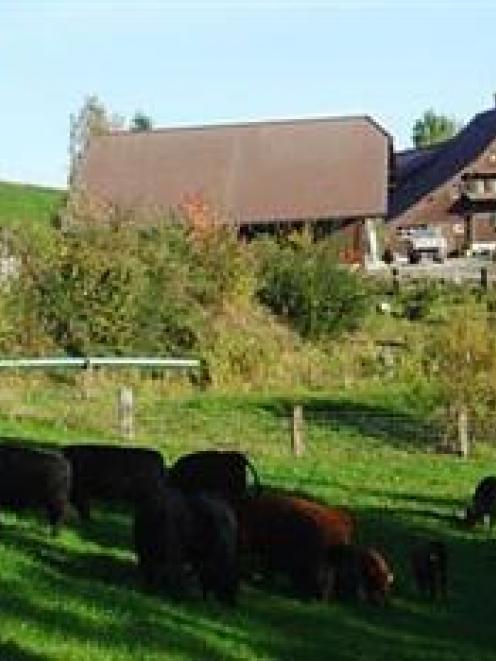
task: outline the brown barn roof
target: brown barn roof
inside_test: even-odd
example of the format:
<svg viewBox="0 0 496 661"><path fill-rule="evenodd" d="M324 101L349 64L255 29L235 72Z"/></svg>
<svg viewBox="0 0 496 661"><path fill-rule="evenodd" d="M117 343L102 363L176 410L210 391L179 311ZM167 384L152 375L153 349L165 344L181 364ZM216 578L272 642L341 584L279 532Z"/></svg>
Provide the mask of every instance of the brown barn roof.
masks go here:
<svg viewBox="0 0 496 661"><path fill-rule="evenodd" d="M199 196L242 223L282 220L384 216L387 208L387 186L390 139L383 129L367 116L358 116L164 129L141 132L117 132L95 137L91 141L80 171L81 181L88 192L123 207L157 206L163 208L175 208L190 196Z"/></svg>
<svg viewBox="0 0 496 661"><path fill-rule="evenodd" d="M418 150L411 153L410 157L400 156L399 164L400 168L398 185L391 195L389 207L389 218L393 221L460 172L476 159L496 137L496 110L492 109L478 114L453 138L431 149Z"/></svg>

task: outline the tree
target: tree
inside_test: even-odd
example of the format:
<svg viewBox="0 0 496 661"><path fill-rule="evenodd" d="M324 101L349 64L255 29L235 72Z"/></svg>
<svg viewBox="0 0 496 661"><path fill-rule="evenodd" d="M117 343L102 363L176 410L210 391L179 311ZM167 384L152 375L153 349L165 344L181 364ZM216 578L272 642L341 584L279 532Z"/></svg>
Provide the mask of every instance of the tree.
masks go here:
<svg viewBox="0 0 496 661"><path fill-rule="evenodd" d="M141 111L136 111L131 121L130 126L130 130L133 132L150 131L153 127L153 123L151 118L147 115Z"/></svg>
<svg viewBox="0 0 496 661"><path fill-rule="evenodd" d="M461 447L459 427L460 414L468 418L473 437L484 438L490 437L494 419L492 414L496 403L496 338L494 332L494 322L486 315L480 312L474 302L467 302L457 307L452 306L448 318L441 327L437 327L423 347L423 364L429 383L434 386L437 393L436 398L439 408L438 412L445 429L445 446L465 455L466 448Z"/></svg>
<svg viewBox="0 0 496 661"><path fill-rule="evenodd" d="M428 109L415 123L412 132L412 140L416 148L424 147L440 143L454 137L459 129L459 125L457 121L445 115L435 113L433 109Z"/></svg>
<svg viewBox="0 0 496 661"><path fill-rule="evenodd" d="M70 158L69 173L69 186L73 183L77 175L78 168L91 136L103 134L113 129L121 128L123 124L123 119L117 115L110 115L104 105L95 94L86 97L82 107L77 114L71 114L70 119L70 130L69 153Z"/></svg>

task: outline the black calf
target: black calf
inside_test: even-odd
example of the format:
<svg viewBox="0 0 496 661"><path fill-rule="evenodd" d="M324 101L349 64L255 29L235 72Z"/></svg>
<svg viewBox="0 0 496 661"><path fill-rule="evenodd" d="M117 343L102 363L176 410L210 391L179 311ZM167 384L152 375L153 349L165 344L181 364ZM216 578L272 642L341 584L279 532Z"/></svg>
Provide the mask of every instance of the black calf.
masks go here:
<svg viewBox="0 0 496 661"><path fill-rule="evenodd" d="M419 593L433 600L439 597L447 599L447 585L448 555L446 546L443 541L429 541L417 544L412 551L411 556L411 563L414 579Z"/></svg>

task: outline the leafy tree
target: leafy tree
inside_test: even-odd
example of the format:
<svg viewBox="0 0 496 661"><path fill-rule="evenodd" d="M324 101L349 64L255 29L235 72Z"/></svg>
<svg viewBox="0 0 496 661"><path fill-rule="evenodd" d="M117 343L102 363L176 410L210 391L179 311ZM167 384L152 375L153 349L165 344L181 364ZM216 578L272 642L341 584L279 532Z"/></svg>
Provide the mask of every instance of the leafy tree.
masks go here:
<svg viewBox="0 0 496 661"><path fill-rule="evenodd" d="M416 120L412 133L412 140L416 148L424 147L440 143L454 137L459 129L458 123L453 119L445 115L435 113L433 109L426 110L422 117Z"/></svg>
<svg viewBox="0 0 496 661"><path fill-rule="evenodd" d="M460 412L465 412L468 416L472 434L481 438L492 437L493 413L496 402L496 340L493 323L490 317L480 311L474 302L468 302L457 307L452 306L448 319L441 326L437 327L423 347L423 365L429 381L437 390L436 400L439 406L440 417L445 427L447 444L459 450L456 424Z"/></svg>
<svg viewBox="0 0 496 661"><path fill-rule="evenodd" d="M70 129L69 152L70 159L69 182L70 186L75 180L80 162L92 135L100 135L112 129L122 128L123 120L119 115L110 115L104 105L96 95L87 96L81 108L77 114L71 114L70 119Z"/></svg>
<svg viewBox="0 0 496 661"><path fill-rule="evenodd" d="M153 124L152 120L149 116L144 113L140 111L136 111L136 112L131 120L130 126L130 130L133 132L149 131L153 128Z"/></svg>

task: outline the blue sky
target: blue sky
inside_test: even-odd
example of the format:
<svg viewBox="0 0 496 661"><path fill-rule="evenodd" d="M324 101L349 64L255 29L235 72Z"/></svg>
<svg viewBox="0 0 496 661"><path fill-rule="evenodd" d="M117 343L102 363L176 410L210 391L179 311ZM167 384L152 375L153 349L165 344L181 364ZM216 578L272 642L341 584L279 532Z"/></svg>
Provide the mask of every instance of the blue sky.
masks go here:
<svg viewBox="0 0 496 661"><path fill-rule="evenodd" d="M66 176L69 115L79 109L87 95L96 93L110 111L129 117L140 108L152 117L156 126L195 124L263 119L369 113L393 135L397 147L409 147L412 123L429 107L464 121L493 104L496 90L496 2L492 0L369 0L328 1L252 0L185 0L181 2L162 0L0 0L0 179L64 186Z"/></svg>

